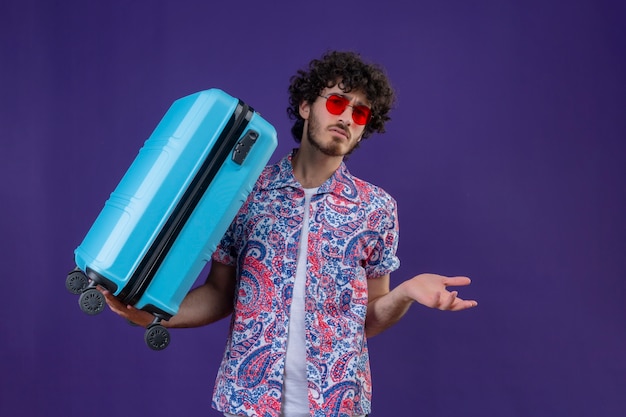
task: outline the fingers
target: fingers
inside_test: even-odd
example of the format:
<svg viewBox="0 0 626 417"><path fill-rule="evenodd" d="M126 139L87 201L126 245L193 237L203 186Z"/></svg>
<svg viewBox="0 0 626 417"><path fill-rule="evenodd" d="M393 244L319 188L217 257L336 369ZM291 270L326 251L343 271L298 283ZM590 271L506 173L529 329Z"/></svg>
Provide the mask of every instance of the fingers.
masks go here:
<svg viewBox="0 0 626 417"><path fill-rule="evenodd" d="M474 300L463 300L457 297L456 299L456 303L452 305L451 306L450 311L459 311L475 307L478 305L478 302Z"/></svg>
<svg viewBox="0 0 626 417"><path fill-rule="evenodd" d="M478 302L474 300L464 300L458 297L458 291L452 291L449 296L445 305L443 309L453 311L457 311L464 310L470 308L476 307L478 304ZM446 278L443 282L444 286L468 286L471 282L471 278L464 276L457 276L455 277L450 277Z"/></svg>
<svg viewBox="0 0 626 417"><path fill-rule="evenodd" d="M111 311L134 324L144 327L148 326L154 319L153 315L145 311L138 309L131 305L124 304L109 291L102 287L98 286L97 289L105 296L105 300Z"/></svg>
<svg viewBox="0 0 626 417"><path fill-rule="evenodd" d="M448 296L444 298L443 302L440 304L439 309L444 310L452 310L452 308L454 304L457 299L458 292L457 291L453 291L449 293L448 292Z"/></svg>
<svg viewBox="0 0 626 417"><path fill-rule="evenodd" d="M137 309L131 306L132 305L127 305L118 300L111 292L99 286L98 289L104 296L107 304L112 311L123 317L127 318Z"/></svg>
<svg viewBox="0 0 626 417"><path fill-rule="evenodd" d="M451 277L445 278L442 283L446 286L466 286L470 284L472 280L468 277L462 276L457 276L455 277Z"/></svg>
<svg viewBox="0 0 626 417"><path fill-rule="evenodd" d="M474 300L464 300L458 297L458 291L451 291L446 298L445 296L445 301L440 304L439 309L442 310L455 311L459 311L478 306L478 302Z"/></svg>
<svg viewBox="0 0 626 417"><path fill-rule="evenodd" d="M122 305L122 303L116 298L107 290L101 287L97 287L99 291L103 294L108 305L112 307L115 306Z"/></svg>

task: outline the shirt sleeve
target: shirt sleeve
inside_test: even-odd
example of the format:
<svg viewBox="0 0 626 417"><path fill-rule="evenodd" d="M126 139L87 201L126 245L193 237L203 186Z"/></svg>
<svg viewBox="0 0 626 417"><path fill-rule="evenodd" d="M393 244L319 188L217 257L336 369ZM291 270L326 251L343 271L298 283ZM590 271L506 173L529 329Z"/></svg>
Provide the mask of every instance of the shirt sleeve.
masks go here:
<svg viewBox="0 0 626 417"><path fill-rule="evenodd" d="M397 211L397 203L391 196L386 195L381 205L370 213L370 223L374 225L374 229L377 233L377 238L373 249L368 257L365 265L366 275L368 279L377 278L389 274L398 269L400 265L400 261L396 254L398 246L399 236L399 229Z"/></svg>
<svg viewBox="0 0 626 417"><path fill-rule="evenodd" d="M247 220L251 202L258 191L258 187L255 186L235 216L219 243L211 258L212 260L226 265L235 266L237 262L239 252L242 245L243 235L242 231Z"/></svg>
<svg viewBox="0 0 626 417"><path fill-rule="evenodd" d="M233 220L217 246L217 247L212 256L212 260L226 265L233 266L236 264L238 257L239 250L238 249L241 245L241 224L245 221L246 213L248 209L248 201L246 201Z"/></svg>
<svg viewBox="0 0 626 417"><path fill-rule="evenodd" d="M235 265L237 258L234 248L234 235L233 231L235 226L235 221L233 221L218 245L212 256L212 260L226 265L233 266Z"/></svg>

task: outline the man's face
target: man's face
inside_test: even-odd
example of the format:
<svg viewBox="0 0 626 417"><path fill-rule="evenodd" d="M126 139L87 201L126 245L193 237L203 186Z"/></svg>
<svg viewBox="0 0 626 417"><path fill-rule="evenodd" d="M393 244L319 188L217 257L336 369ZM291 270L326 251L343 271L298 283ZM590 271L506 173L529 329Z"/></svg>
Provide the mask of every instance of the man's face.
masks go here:
<svg viewBox="0 0 626 417"><path fill-rule="evenodd" d="M353 118L354 106L369 106L364 94L358 91L353 91L346 93L337 85L331 88L325 88L313 103L306 103L301 106L301 114L307 122L305 126L303 141L308 140L312 146L328 156L345 156L350 154L358 144L364 131L365 125L357 124ZM333 94L346 98L349 102L341 114L331 114L327 108L327 97Z"/></svg>

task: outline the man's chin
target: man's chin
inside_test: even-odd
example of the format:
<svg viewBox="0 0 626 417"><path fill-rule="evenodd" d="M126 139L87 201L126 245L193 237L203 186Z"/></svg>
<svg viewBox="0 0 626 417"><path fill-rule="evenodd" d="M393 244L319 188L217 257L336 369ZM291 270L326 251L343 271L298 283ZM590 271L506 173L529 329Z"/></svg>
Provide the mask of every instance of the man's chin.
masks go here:
<svg viewBox="0 0 626 417"><path fill-rule="evenodd" d="M344 139L341 144L340 141L335 141L332 143L325 146L320 146L314 143L315 147L319 150L324 154L328 156L337 157L342 157L347 155L351 153L354 148L353 146L347 146L347 145Z"/></svg>
<svg viewBox="0 0 626 417"><path fill-rule="evenodd" d="M309 134L309 141L313 147L317 149L326 156L337 157L343 157L349 155L355 148L358 142L352 143L346 136L340 135L332 135L330 140L325 143L321 143Z"/></svg>

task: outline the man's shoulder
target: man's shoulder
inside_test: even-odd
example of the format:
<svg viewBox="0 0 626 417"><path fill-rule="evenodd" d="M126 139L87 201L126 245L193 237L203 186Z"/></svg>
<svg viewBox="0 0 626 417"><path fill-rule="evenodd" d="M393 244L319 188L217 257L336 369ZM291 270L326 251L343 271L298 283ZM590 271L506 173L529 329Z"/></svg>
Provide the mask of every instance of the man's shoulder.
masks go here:
<svg viewBox="0 0 626 417"><path fill-rule="evenodd" d="M349 176L354 185L362 201L380 204L389 204L395 206L396 202L393 196L380 186L358 177L351 175Z"/></svg>
<svg viewBox="0 0 626 417"><path fill-rule="evenodd" d="M269 188L269 187L285 177L283 165L285 164L281 161L265 166L261 172L256 182L255 187L257 190L261 190Z"/></svg>

